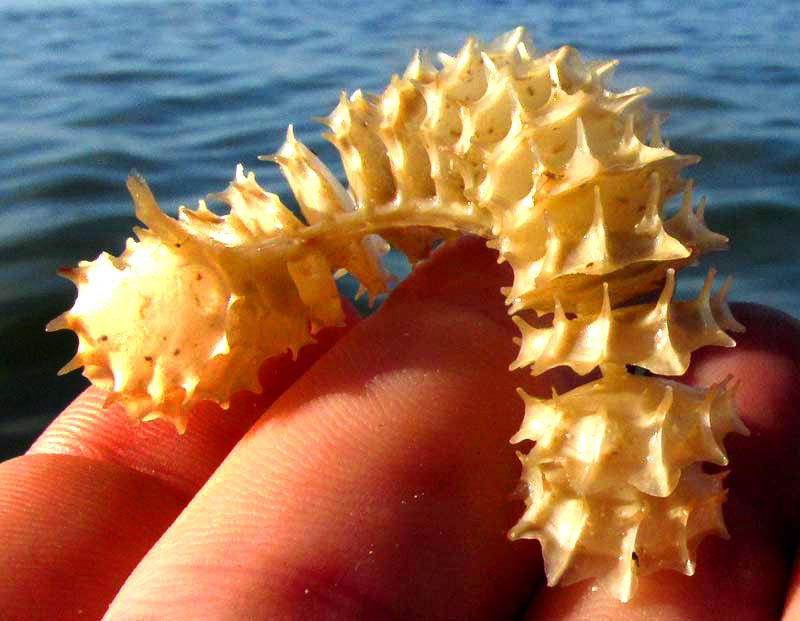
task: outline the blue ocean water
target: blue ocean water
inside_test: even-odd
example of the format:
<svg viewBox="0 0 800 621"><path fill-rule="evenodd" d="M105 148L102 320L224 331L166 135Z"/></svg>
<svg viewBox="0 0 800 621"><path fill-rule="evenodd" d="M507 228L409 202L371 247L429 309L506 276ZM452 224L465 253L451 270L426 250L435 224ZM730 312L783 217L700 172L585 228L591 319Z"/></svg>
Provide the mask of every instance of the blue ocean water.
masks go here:
<svg viewBox="0 0 800 621"><path fill-rule="evenodd" d="M704 160L690 172L699 191L709 197L708 224L734 239L732 251L710 258L723 274L736 274L732 298L756 300L798 314L800 214L800 7L792 0L755 3L707 0L676 4L659 0L524 2L346 2L324 5L301 1L250 2L147 0L126 2L6 0L0 9L0 223L0 459L23 451L53 416L86 384L77 372L60 378L55 373L73 354L76 340L67 333L44 334L45 322L72 305L73 286L55 276L56 269L95 257L104 249L118 254L135 221L123 181L133 167L145 176L167 212L225 187L239 161L256 172L261 185L293 201L277 169L256 159L279 148L288 124L331 165L338 159L310 117L326 115L336 104L341 89L381 92L392 74L401 72L416 48L456 52L469 34L486 41L518 25L529 27L539 50L572 43L589 59L618 58L621 62L612 84L616 90L643 84L653 88L649 106L672 115L663 132L678 152L700 154ZM703 270L685 280L695 287Z"/></svg>

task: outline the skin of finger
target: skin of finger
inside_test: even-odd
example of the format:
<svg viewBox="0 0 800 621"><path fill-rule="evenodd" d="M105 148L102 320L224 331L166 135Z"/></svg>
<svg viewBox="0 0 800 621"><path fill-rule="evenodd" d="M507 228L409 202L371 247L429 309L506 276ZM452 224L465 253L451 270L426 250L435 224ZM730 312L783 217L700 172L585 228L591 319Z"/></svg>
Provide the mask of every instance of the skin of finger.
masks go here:
<svg viewBox="0 0 800 621"><path fill-rule="evenodd" d="M29 450L27 454L58 454L77 455L126 466L160 479L188 498L195 494L232 448L273 401L281 394L325 352L359 319L351 303L345 302L346 326L323 329L316 337L316 343L302 349L296 361L287 353L264 362L258 374L263 390L260 394L241 392L234 395L227 410L212 402L201 402L190 412L186 433L178 434L171 422L157 420L131 425L121 405L103 407L107 392L91 387L81 395L46 429Z"/></svg>
<svg viewBox="0 0 800 621"><path fill-rule="evenodd" d="M800 620L800 556L796 551L790 584L787 590L786 604L782 618L783 621L796 621Z"/></svg>
<svg viewBox="0 0 800 621"><path fill-rule="evenodd" d="M37 454L20 457L0 464L0 530L3 539L0 548L0 616L4 619L98 619L135 566L179 513L187 501L155 478L119 465L90 460L81 456Z"/></svg>
<svg viewBox="0 0 800 621"><path fill-rule="evenodd" d="M202 403L192 412L186 434L178 435L172 425L160 420L133 427L118 406L104 409L105 393L93 387L86 391L47 429L25 456L0 464L0 530L5 536L0 552L0 601L15 603L3 608L2 618L99 618L135 566L261 413L357 320L357 313L347 304L347 327L322 330L315 345L305 348L296 362L285 355L266 362L259 371L263 394L241 393L234 396L228 412L211 403Z"/></svg>
<svg viewBox="0 0 800 621"><path fill-rule="evenodd" d="M709 349L698 352L686 380L695 385L706 386L732 375L741 382L735 395L739 414L752 432L749 437L731 435L725 440L730 459L730 473L725 481L729 492L724 514L731 538L728 542L713 537L700 545L696 576L687 577L675 572L661 572L639 578L639 592L625 605L592 588L590 581L564 588L542 589L525 619L614 620L762 620L779 618L784 604L788 577L796 544L800 459L797 448L800 426L795 407L800 397L800 326L797 321L779 312L754 305L734 305L734 314L747 328L747 334L735 335L739 345L733 350Z"/></svg>
<svg viewBox="0 0 800 621"><path fill-rule="evenodd" d="M508 440L522 419L523 407L513 387L525 379L506 370L516 352L511 337L516 333L506 316L497 287L509 274L496 266L494 256L471 240L443 250L399 289L379 313L356 327L275 403L236 448L135 571L110 608L107 619L250 618L355 619L458 619L501 618L519 610L542 575L537 543L507 541L506 533L523 508L510 497L521 471ZM491 297L484 298L468 288L472 280L492 280Z"/></svg>

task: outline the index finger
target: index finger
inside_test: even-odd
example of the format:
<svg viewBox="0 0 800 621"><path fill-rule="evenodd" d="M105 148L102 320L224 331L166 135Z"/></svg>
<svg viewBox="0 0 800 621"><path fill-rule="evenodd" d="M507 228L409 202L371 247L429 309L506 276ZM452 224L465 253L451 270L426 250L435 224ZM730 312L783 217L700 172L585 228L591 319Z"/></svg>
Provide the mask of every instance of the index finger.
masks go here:
<svg viewBox="0 0 800 621"><path fill-rule="evenodd" d="M348 303L343 301L346 317L346 326L323 329L317 336L317 342L302 349L294 362L288 353L265 361L260 370L259 377L263 390L260 394L241 392L232 396L230 407L226 410L212 402L202 402L191 411L185 434L178 434L169 422L158 420L136 425L130 424L121 406L102 407L107 393L91 386L59 415L29 449L28 454L58 454L77 455L124 466L156 477L189 498L200 488L242 436L275 399L279 396L342 336L357 320L357 311Z"/></svg>
<svg viewBox="0 0 800 621"><path fill-rule="evenodd" d="M3 618L64 618L71 615L99 618L132 570L176 517L262 411L344 334L346 328L321 332L318 344L305 349L297 362L283 357L266 362L260 374L264 391L259 395L237 394L227 412L211 404L204 404L191 414L187 432L180 437L171 425L158 420L132 428L120 408L102 409L105 393L93 388L85 392L52 424L25 455L0 464L0 532L5 535L0 551L0 601L4 602Z"/></svg>

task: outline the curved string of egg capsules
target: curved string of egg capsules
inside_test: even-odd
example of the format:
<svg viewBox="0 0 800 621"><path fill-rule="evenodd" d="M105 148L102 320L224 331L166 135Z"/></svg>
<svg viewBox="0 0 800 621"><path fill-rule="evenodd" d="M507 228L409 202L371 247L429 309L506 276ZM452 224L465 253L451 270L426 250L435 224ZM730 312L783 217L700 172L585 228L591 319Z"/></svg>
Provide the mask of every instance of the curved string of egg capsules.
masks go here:
<svg viewBox="0 0 800 621"><path fill-rule="evenodd" d="M536 445L522 458L527 510L509 536L540 540L549 585L592 577L617 599L631 598L637 575L664 568L693 573L695 547L706 534L725 534L720 507L724 497L721 475L704 474L701 463L727 464L722 438L731 431L745 433L725 384L699 391L669 380L628 373L627 364L664 376L684 373L693 350L706 345L734 346L725 331L740 329L725 303L727 286L712 296L711 276L695 301L673 302L675 273L704 253L726 247L727 239L708 230L680 171L698 158L677 154L661 141L658 117L641 103L648 90L609 91L604 78L615 62L586 62L570 46L536 56L521 27L485 46L470 38L456 56L439 55L439 69L421 52L381 95L347 94L323 121L341 157L348 188L289 129L283 146L269 158L280 166L300 206L302 221L239 166L232 184L214 197L231 207L227 216L215 215L202 200L196 209L181 208L177 220L164 215L143 178L133 174L127 181L142 227L119 257L104 254L63 273L79 287L74 307L49 324L49 329L72 328L79 336L78 352L63 372L82 366L93 383L108 391L107 404L122 403L133 422L164 416L183 431L189 410L202 399L225 404L235 391L260 389L257 374L261 361L290 349L295 354L320 328L344 321L334 277L349 271L372 297L388 290L391 278L380 261L389 243L415 263L427 257L435 240L466 232L482 236L514 270L513 285L502 292L521 332L520 353L512 367L531 366L535 375L560 364L585 374L599 366L603 378L546 401L525 395L525 420L513 441L534 440ZM552 328L532 328L520 315L523 311L555 314ZM683 205L673 218L663 219L665 202L683 189ZM664 283L656 303L625 306L625 302L657 290Z"/></svg>

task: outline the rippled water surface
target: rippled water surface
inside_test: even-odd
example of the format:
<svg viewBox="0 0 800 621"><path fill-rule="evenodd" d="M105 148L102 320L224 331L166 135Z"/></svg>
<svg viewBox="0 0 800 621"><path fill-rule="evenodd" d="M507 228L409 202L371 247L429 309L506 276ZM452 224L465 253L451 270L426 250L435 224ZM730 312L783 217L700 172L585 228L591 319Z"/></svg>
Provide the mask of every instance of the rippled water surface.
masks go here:
<svg viewBox="0 0 800 621"><path fill-rule="evenodd" d="M0 458L22 451L37 433L85 384L77 372L57 379L55 371L71 357L76 343L68 333L44 334L46 321L72 305L72 285L56 277L55 270L107 250L119 253L134 221L123 181L132 167L144 174L167 211L225 187L238 161L255 170L262 185L292 201L277 171L255 158L280 147L287 123L330 164L337 158L310 118L330 112L342 89L381 92L392 73L401 72L416 47L455 52L469 33L487 40L522 23L530 29L540 50L574 43L587 58L620 58L613 86L620 89L644 83L654 89L650 107L672 113L663 131L677 151L702 155L703 161L691 171L699 190L709 197L708 219L712 227L733 237L733 251L712 258L723 273L736 273L733 297L763 301L797 315L800 224L800 125L796 114L800 93L800 11L796 2L761 2L755 10L743 2L534 2L386 3L342 2L334 9L303 2L246 3L149 1L135 2L19 2L0 5L0 224L0 295L2 342L0 386Z"/></svg>

